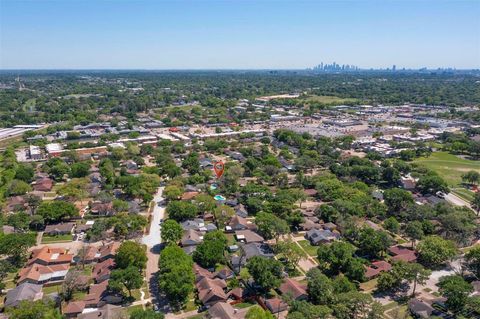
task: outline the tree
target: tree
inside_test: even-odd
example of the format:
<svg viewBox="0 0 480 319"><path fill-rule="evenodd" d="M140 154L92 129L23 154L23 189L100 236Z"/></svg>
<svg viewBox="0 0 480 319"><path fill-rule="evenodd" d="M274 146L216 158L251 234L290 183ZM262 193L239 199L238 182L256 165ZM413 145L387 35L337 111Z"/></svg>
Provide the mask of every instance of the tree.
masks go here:
<svg viewBox="0 0 480 319"><path fill-rule="evenodd" d="M194 200L194 204L196 205L198 210L198 214L204 214L205 212L212 213L213 213L216 207L217 207L215 199L211 196L207 194L200 194L196 196Z"/></svg>
<svg viewBox="0 0 480 319"><path fill-rule="evenodd" d="M62 284L62 290L61 295L63 299L63 300L68 301L72 299L75 291L80 290L87 288L88 287L81 286L80 282L78 280L79 278L82 274L82 272L77 270L70 270L65 277L65 278Z"/></svg>
<svg viewBox="0 0 480 319"><path fill-rule="evenodd" d="M70 167L70 177L75 178L82 178L88 176L90 168L90 163L86 162L76 162L78 163L73 163Z"/></svg>
<svg viewBox="0 0 480 319"><path fill-rule="evenodd" d="M0 294L2 293L6 286L6 278L8 277L8 273L14 270L14 267L7 260L3 259L1 260L0 261Z"/></svg>
<svg viewBox="0 0 480 319"><path fill-rule="evenodd" d="M273 319L275 318L270 312L265 310L258 306L252 306L248 311L245 316L245 319Z"/></svg>
<svg viewBox="0 0 480 319"><path fill-rule="evenodd" d="M325 275L317 268L313 268L307 272L308 287L307 288L309 298L314 304L321 305L328 305L332 303L334 296L333 285L329 278Z"/></svg>
<svg viewBox="0 0 480 319"><path fill-rule="evenodd" d="M168 220L164 222L161 226L161 233L162 241L168 243L177 243L182 237L183 233L183 229L179 223L172 219L168 219Z"/></svg>
<svg viewBox="0 0 480 319"><path fill-rule="evenodd" d="M182 196L183 192L183 191L179 186L175 185L170 185L164 188L163 194L168 201L177 200Z"/></svg>
<svg viewBox="0 0 480 319"><path fill-rule="evenodd" d="M259 212L255 218L255 222L258 227L258 232L267 240L275 238L275 239L278 242L279 235L280 236L288 233L289 229L288 223L284 220L272 214L263 212Z"/></svg>
<svg viewBox="0 0 480 319"><path fill-rule="evenodd" d="M183 201L170 201L166 208L167 215L168 213L169 218L173 219L179 222L189 219L194 218L197 214L197 210L195 205L191 203Z"/></svg>
<svg viewBox="0 0 480 319"><path fill-rule="evenodd" d="M66 163L62 161L51 167L50 168L48 171L48 173L57 181L61 181L63 178L64 180L64 176L69 174L70 172L70 168Z"/></svg>
<svg viewBox="0 0 480 319"><path fill-rule="evenodd" d="M447 298L446 303L447 307L454 312L462 310L467 302L469 294L473 291L472 285L464 280L461 276L457 275L451 275L440 278L438 285L440 289L439 290L443 297Z"/></svg>
<svg viewBox="0 0 480 319"><path fill-rule="evenodd" d="M124 269L130 266L133 266L140 269L144 269L146 266L147 258L145 250L146 250L145 246L132 241L124 241L120 246L115 257L115 261L116 267Z"/></svg>
<svg viewBox="0 0 480 319"><path fill-rule="evenodd" d="M452 241L446 240L438 236L433 235L427 237L420 242L417 246L417 250L419 254L419 257L422 262L428 265L436 266L444 263L452 258L456 255L457 251L455 245Z"/></svg>
<svg viewBox="0 0 480 319"><path fill-rule="evenodd" d="M131 290L141 288L143 283L143 276L139 269L135 266L131 265L126 268L115 269L111 271L109 282L109 287L114 290L119 291L123 291L123 288L127 289L128 293L129 293L129 297L132 297Z"/></svg>
<svg viewBox="0 0 480 319"><path fill-rule="evenodd" d="M220 229L224 229L225 227L235 214L235 210L231 207L226 205L222 205L217 207L216 207L213 212L217 226Z"/></svg>
<svg viewBox="0 0 480 319"><path fill-rule="evenodd" d="M169 245L161 251L159 262L159 273L158 277L160 290L166 295L173 307L178 308L184 303L186 302L189 295L194 290L194 281L195 277L193 271L193 261L181 248L175 245Z"/></svg>
<svg viewBox="0 0 480 319"><path fill-rule="evenodd" d="M383 224L384 228L393 233L398 233L399 229L400 229L400 225L396 218L392 216L385 220Z"/></svg>
<svg viewBox="0 0 480 319"><path fill-rule="evenodd" d="M431 274L430 270L426 269L421 265L417 263L399 263L403 265L404 271L404 276L403 276L408 282L413 283L412 296L416 296L415 295L417 284L423 285L429 278Z"/></svg>
<svg viewBox="0 0 480 319"><path fill-rule="evenodd" d="M412 221L407 224L405 230L405 234L411 239L412 243L412 248L416 247L415 246L415 241L417 240L421 240L424 236L423 226L421 222L417 221Z"/></svg>
<svg viewBox="0 0 480 319"><path fill-rule="evenodd" d="M17 180L15 179L10 182L6 191L6 195L8 196L12 196L23 195L30 191L32 189L30 185L22 180Z"/></svg>
<svg viewBox="0 0 480 319"><path fill-rule="evenodd" d="M140 309L136 309L132 311L131 310L129 319L164 319L164 314L160 312L155 312L154 310L150 309L144 309L146 310Z"/></svg>
<svg viewBox="0 0 480 319"><path fill-rule="evenodd" d="M480 214L480 192L476 192L478 193L475 193L471 203L472 208L477 212L477 216L479 216Z"/></svg>
<svg viewBox="0 0 480 319"><path fill-rule="evenodd" d="M420 177L417 183L417 188L424 194L435 194L438 192L448 193L449 191L448 185L447 183L444 179L437 175L436 175L431 174Z"/></svg>
<svg viewBox="0 0 480 319"><path fill-rule="evenodd" d="M37 210L37 214L41 215L47 223L52 222L57 222L66 217L73 217L78 215L78 210L75 205L69 202L59 200L57 201L43 201L40 205Z"/></svg>
<svg viewBox="0 0 480 319"><path fill-rule="evenodd" d="M294 270L297 266L299 262L302 258L307 258L307 255L301 247L296 243L289 239L284 241L279 242L275 245L274 249L278 258L278 256L286 262L287 268Z"/></svg>
<svg viewBox="0 0 480 319"><path fill-rule="evenodd" d="M349 263L352 261L355 250L354 246L346 242L340 241L336 241L329 245L323 245L319 246L318 251L319 268L324 272L330 275L335 275L341 272L346 272L348 268Z"/></svg>
<svg viewBox="0 0 480 319"><path fill-rule="evenodd" d="M63 318L59 310L55 306L54 301L39 300L35 301L23 300L15 307L7 307L6 312L10 318L19 319L61 319Z"/></svg>
<svg viewBox="0 0 480 319"><path fill-rule="evenodd" d="M462 180L465 182L467 182L474 185L479 183L480 181L480 173L474 170L471 170L462 175Z"/></svg>
<svg viewBox="0 0 480 319"><path fill-rule="evenodd" d="M384 318L383 309L379 303L373 300L372 295L353 291L343 294L339 294L336 299L336 304L332 306L333 310L334 317L338 319L361 319L365 318L374 319L379 319Z"/></svg>
<svg viewBox="0 0 480 319"><path fill-rule="evenodd" d="M216 264L221 262L225 259L224 254L227 244L227 239L222 231L214 231L206 233L201 244L199 244L193 254L193 258L197 263L206 268L215 267Z"/></svg>
<svg viewBox="0 0 480 319"><path fill-rule="evenodd" d="M28 253L28 249L35 244L36 241L34 233L14 233L10 234L0 234L0 255L5 255L12 259L12 264L16 266L21 266L26 259Z"/></svg>
<svg viewBox="0 0 480 319"><path fill-rule="evenodd" d="M393 188L385 190L384 195L384 199L385 203L389 209L389 211L396 214L407 208L410 205L414 203L413 197L412 197L411 193L405 190L397 188Z"/></svg>
<svg viewBox="0 0 480 319"><path fill-rule="evenodd" d="M74 178L60 187L59 186L58 193L60 195L66 197L70 200L82 200L88 196L87 188L88 186L88 180L85 178Z"/></svg>
<svg viewBox="0 0 480 319"><path fill-rule="evenodd" d="M32 182L34 175L34 169L31 165L23 164L19 164L19 165L16 169L15 175L15 179L24 181L24 182L28 183Z"/></svg>
<svg viewBox="0 0 480 319"><path fill-rule="evenodd" d="M281 276L283 268L279 261L259 256L254 256L248 261L246 266L249 272L257 285L259 285L265 292L273 288L277 288L281 282Z"/></svg>
<svg viewBox="0 0 480 319"><path fill-rule="evenodd" d="M239 179L243 176L244 172L244 169L239 165L233 165L233 166L226 168L223 176L223 180L221 184L223 189L225 190L225 193L230 194L234 193L239 190L238 189L239 185L238 184Z"/></svg>
<svg viewBox="0 0 480 319"><path fill-rule="evenodd" d="M475 246L466 253L464 257L465 259L464 266L470 271L478 278L476 279L480 278L480 246Z"/></svg>
<svg viewBox="0 0 480 319"><path fill-rule="evenodd" d="M286 319L324 319L331 318L332 311L329 307L322 305L314 305L306 301L294 301L296 300L290 302L290 306L288 314Z"/></svg>
<svg viewBox="0 0 480 319"><path fill-rule="evenodd" d="M333 201L345 197L345 188L342 182L337 179L327 179L316 184L316 188L318 195L322 201Z"/></svg>
<svg viewBox="0 0 480 319"><path fill-rule="evenodd" d="M377 231L369 227L365 227L360 230L358 238L358 246L361 251L369 255L377 258L381 257L392 243L390 236L384 231Z"/></svg>

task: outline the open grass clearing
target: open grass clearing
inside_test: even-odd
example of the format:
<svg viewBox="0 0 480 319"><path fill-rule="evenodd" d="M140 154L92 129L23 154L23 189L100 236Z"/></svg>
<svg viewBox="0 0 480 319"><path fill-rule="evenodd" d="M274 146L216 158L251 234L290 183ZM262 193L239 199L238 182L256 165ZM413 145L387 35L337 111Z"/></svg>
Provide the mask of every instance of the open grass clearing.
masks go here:
<svg viewBox="0 0 480 319"><path fill-rule="evenodd" d="M436 172L452 187L457 187L461 185L461 176L465 173L471 170L474 170L480 173L480 161L467 160L446 152L434 152L428 157L422 157L414 160L414 162L422 165Z"/></svg>

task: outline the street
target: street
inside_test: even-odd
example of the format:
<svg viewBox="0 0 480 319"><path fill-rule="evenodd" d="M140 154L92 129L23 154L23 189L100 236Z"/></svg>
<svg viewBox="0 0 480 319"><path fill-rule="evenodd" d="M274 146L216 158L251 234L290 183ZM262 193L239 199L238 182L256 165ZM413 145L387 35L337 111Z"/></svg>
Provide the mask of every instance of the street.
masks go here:
<svg viewBox="0 0 480 319"><path fill-rule="evenodd" d="M160 221L164 219L165 208L158 205L158 203L163 201L163 191L164 187L159 187L158 190L153 199L155 205L152 212L153 216L151 222L149 234L144 236L141 242L147 246L147 256L148 258L146 270L146 279L148 283L150 294L152 299L152 303L158 304L159 300L155 299L158 297L158 287L156 278L156 274L158 271L158 265L161 242L161 228Z"/></svg>

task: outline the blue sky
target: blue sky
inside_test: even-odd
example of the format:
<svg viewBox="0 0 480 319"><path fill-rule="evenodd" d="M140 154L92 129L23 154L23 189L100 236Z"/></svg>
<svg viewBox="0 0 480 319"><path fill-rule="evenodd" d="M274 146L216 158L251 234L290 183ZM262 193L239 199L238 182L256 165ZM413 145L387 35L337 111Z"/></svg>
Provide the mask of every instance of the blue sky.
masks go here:
<svg viewBox="0 0 480 319"><path fill-rule="evenodd" d="M390 67L394 64L406 68L451 66L458 68L480 68L480 1L407 0L353 1L224 0L220 1L194 0L158 1L140 0L67 0L45 1L0 0L0 68L81 69L89 68L204 69L307 68L322 62L353 64L363 67Z"/></svg>

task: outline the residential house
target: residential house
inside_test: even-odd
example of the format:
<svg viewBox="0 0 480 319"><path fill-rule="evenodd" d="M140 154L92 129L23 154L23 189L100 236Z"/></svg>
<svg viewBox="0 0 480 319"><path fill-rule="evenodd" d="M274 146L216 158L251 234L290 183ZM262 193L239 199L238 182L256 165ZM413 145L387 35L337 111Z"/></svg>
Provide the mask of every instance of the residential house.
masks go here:
<svg viewBox="0 0 480 319"><path fill-rule="evenodd" d="M34 263L21 269L18 275L19 277L17 281L20 284L26 282L26 283L41 284L50 284L57 283L63 281L70 267L70 264L54 264L46 266L39 264Z"/></svg>
<svg viewBox="0 0 480 319"><path fill-rule="evenodd" d="M85 308L85 302L82 300L78 301L71 301L67 304L63 310L63 314L64 314L66 318L77 318L78 315L82 314L82 313Z"/></svg>
<svg viewBox="0 0 480 319"><path fill-rule="evenodd" d="M244 230L249 229L249 227L251 223L246 219L237 215L233 216L228 224L229 227L231 227L227 230L235 231L240 230Z"/></svg>
<svg viewBox="0 0 480 319"><path fill-rule="evenodd" d="M11 212L27 210L28 204L24 196L13 196L13 197L9 197L6 202L5 209L6 212Z"/></svg>
<svg viewBox="0 0 480 319"><path fill-rule="evenodd" d="M283 296L284 295L288 295L295 300L304 300L308 299L308 296L307 289L306 285L301 284L297 281L293 279L289 278L285 278L283 282L280 286L279 289Z"/></svg>
<svg viewBox="0 0 480 319"><path fill-rule="evenodd" d="M47 266L49 265L66 264L70 265L73 259L73 255L68 253L66 249L60 248L52 248L48 246L41 247L43 248L33 250L30 258L27 262L27 265L37 264Z"/></svg>
<svg viewBox="0 0 480 319"><path fill-rule="evenodd" d="M337 233L329 230L321 229L312 229L306 233L305 236L306 239L309 240L312 245L318 245L322 243L329 243L339 239L341 235Z"/></svg>
<svg viewBox="0 0 480 319"><path fill-rule="evenodd" d="M49 192L52 190L53 184L53 180L49 178L43 178L41 179L36 181L33 185L33 189L34 191L43 192Z"/></svg>
<svg viewBox="0 0 480 319"><path fill-rule="evenodd" d="M276 314L287 310L288 308L288 304L281 299L276 297L275 298L267 299L265 302L265 304L267 308L271 313Z"/></svg>
<svg viewBox="0 0 480 319"><path fill-rule="evenodd" d="M114 319L123 318L127 316L125 312L126 312L125 308L123 307L118 306L110 304L107 304L102 307L98 309L80 314L77 318L80 319Z"/></svg>
<svg viewBox="0 0 480 319"><path fill-rule="evenodd" d="M258 234L252 231L247 229L248 230L241 230L235 231L235 236L238 241L248 243L259 243L264 242L264 238Z"/></svg>
<svg viewBox="0 0 480 319"><path fill-rule="evenodd" d="M199 244L203 241L203 233L200 232L192 229L188 229L184 234L181 240L181 243L182 247L195 246Z"/></svg>
<svg viewBox="0 0 480 319"><path fill-rule="evenodd" d="M116 304L121 303L123 299L121 295L113 294L108 290L108 279L100 283L96 284L90 286L88 294L84 297L83 301L85 302L85 307L90 308L96 308L104 306L106 304Z"/></svg>
<svg viewBox="0 0 480 319"><path fill-rule="evenodd" d="M115 212L113 208L113 202L101 203L103 202L95 202L91 204L90 208L90 212L93 214L101 216L111 216L115 214Z"/></svg>
<svg viewBox="0 0 480 319"><path fill-rule="evenodd" d="M196 288L198 292L198 299L206 306L210 306L218 302L222 301L226 301L228 298L224 290L227 286L226 282L222 279L216 279L204 278L196 283Z"/></svg>
<svg viewBox="0 0 480 319"><path fill-rule="evenodd" d="M440 314L432 307L432 305L426 302L419 299L411 299L408 303L408 308L413 316L416 318L430 318L435 315L436 315Z"/></svg>
<svg viewBox="0 0 480 319"><path fill-rule="evenodd" d="M248 212L244 206L243 204L238 204L238 205L234 207L235 213L237 215L243 218L249 217L248 216Z"/></svg>
<svg viewBox="0 0 480 319"><path fill-rule="evenodd" d="M233 306L226 302L218 302L212 306L208 310L208 318L213 319L244 319L248 310L248 308L237 309L233 307Z"/></svg>
<svg viewBox="0 0 480 319"><path fill-rule="evenodd" d="M111 271L113 270L115 266L115 262L113 258L110 258L96 264L93 270L92 275L93 278L97 284L109 279Z"/></svg>
<svg viewBox="0 0 480 319"><path fill-rule="evenodd" d="M390 271L392 268L391 264L385 261L376 261L371 263L371 266L367 267L366 268L365 277L369 280L374 278L380 274L382 272L386 271Z"/></svg>
<svg viewBox="0 0 480 319"><path fill-rule="evenodd" d="M198 193L200 192L194 191L190 192L186 192L182 194L181 199L181 200L188 201L192 200L193 199L200 194Z"/></svg>
<svg viewBox="0 0 480 319"><path fill-rule="evenodd" d="M416 182L414 178L410 177L401 177L400 181L401 187L407 190L413 191L416 187Z"/></svg>
<svg viewBox="0 0 480 319"><path fill-rule="evenodd" d="M398 245L396 246L392 246L388 248L389 253L393 256L392 259L394 261L416 262L417 258L416 252L411 249Z"/></svg>
<svg viewBox="0 0 480 319"><path fill-rule="evenodd" d="M43 295L42 289L42 285L36 284L25 282L8 291L6 297L4 301L4 307L15 307L22 301L34 301L42 299Z"/></svg>
<svg viewBox="0 0 480 319"><path fill-rule="evenodd" d="M217 272L215 276L218 278L225 280L234 278L235 277L235 273L230 269L226 267Z"/></svg>
<svg viewBox="0 0 480 319"><path fill-rule="evenodd" d="M72 234L75 226L75 223L58 223L60 224L56 224L48 225L45 227L44 234L52 236L63 235Z"/></svg>

